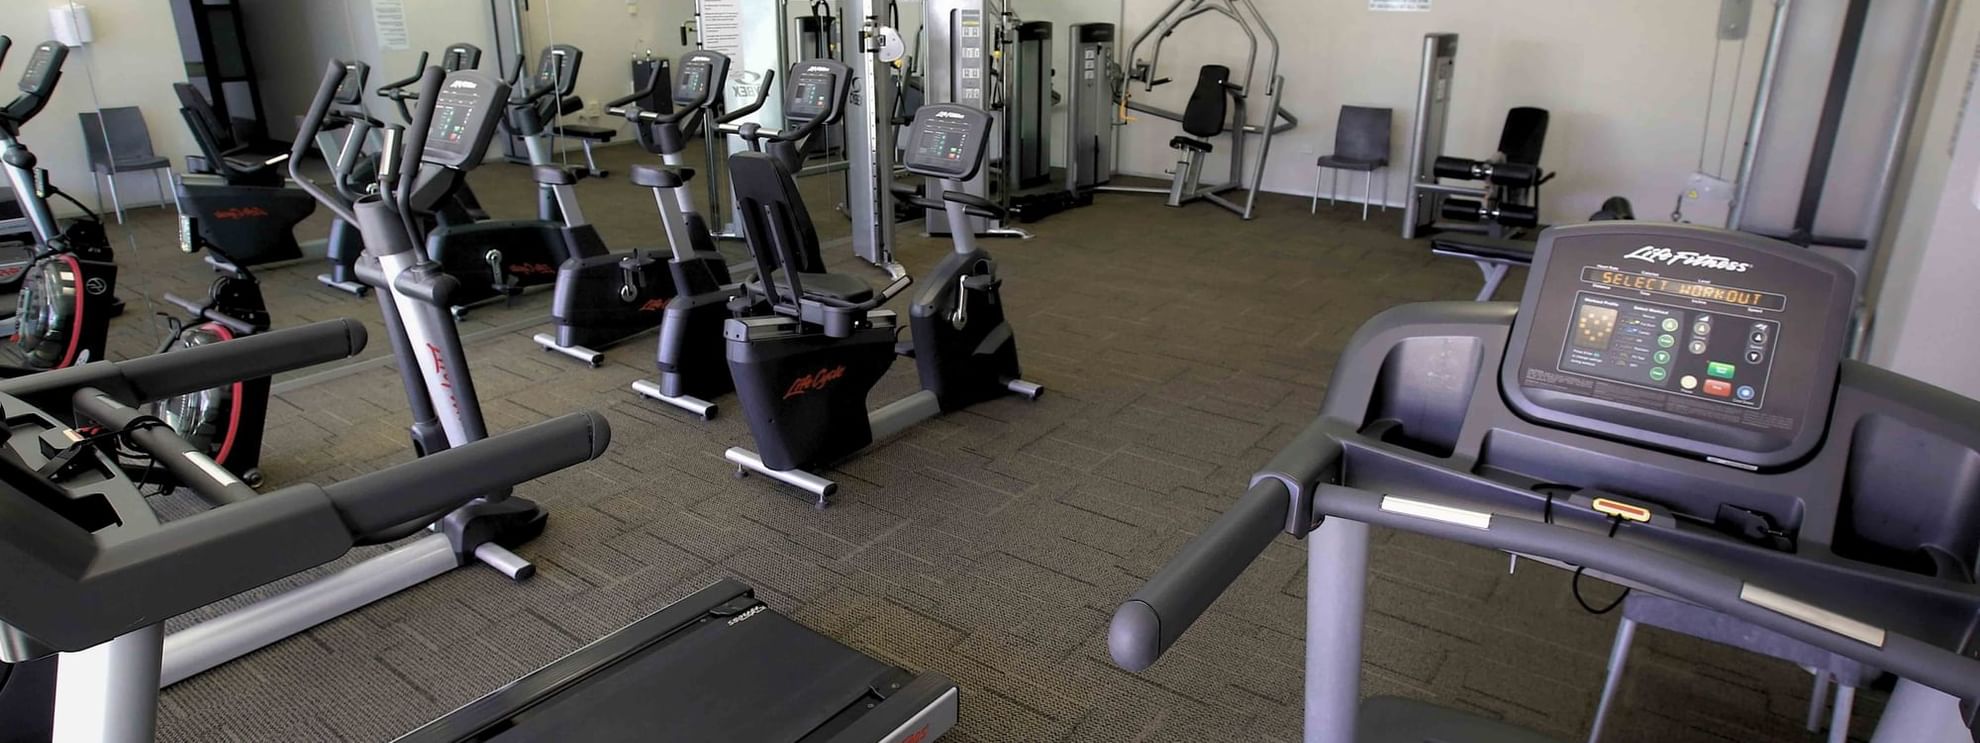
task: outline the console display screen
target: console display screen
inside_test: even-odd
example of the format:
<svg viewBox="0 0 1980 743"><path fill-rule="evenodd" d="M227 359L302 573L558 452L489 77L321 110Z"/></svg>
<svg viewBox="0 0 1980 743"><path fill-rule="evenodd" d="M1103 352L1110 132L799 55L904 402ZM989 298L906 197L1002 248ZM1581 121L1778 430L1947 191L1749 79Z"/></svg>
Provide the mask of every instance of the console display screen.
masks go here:
<svg viewBox="0 0 1980 743"><path fill-rule="evenodd" d="M1763 407L1773 359L1771 344L1781 333L1776 321L1674 306L1632 298L1584 291L1577 294L1569 334L1556 367L1560 372L1586 374L1640 387L1670 392L1707 401L1758 409Z"/></svg>
<svg viewBox="0 0 1980 743"><path fill-rule="evenodd" d="M807 74L799 77L794 81L793 95L789 103L789 112L792 117L802 120L809 120L828 112L836 81L828 75Z"/></svg>
<svg viewBox="0 0 1980 743"><path fill-rule="evenodd" d="M689 103L700 96L703 91L707 89L710 64L703 62L691 62L683 67L675 98L676 103Z"/></svg>
<svg viewBox="0 0 1980 743"><path fill-rule="evenodd" d="M968 128L962 125L939 121L933 121L917 128L915 137L908 151L908 162L918 168L924 168L947 172L961 173L969 169L969 164L965 160L970 145Z"/></svg>
<svg viewBox="0 0 1980 743"><path fill-rule="evenodd" d="M1592 283L1642 291L1670 296L1704 300L1739 306L1778 311L1785 309L1787 298L1780 294L1739 288L1717 284L1683 280L1637 273L1584 267L1581 272L1583 280Z"/></svg>

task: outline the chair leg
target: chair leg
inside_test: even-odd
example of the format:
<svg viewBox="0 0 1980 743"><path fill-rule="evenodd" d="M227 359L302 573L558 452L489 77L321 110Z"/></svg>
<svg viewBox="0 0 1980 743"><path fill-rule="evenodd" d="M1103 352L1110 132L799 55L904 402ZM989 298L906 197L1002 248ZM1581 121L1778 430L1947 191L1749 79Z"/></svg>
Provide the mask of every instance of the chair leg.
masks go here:
<svg viewBox="0 0 1980 743"><path fill-rule="evenodd" d="M166 191L166 180L162 171L155 168L154 172L155 180L159 188L159 205L162 211L170 200Z"/></svg>
<svg viewBox="0 0 1980 743"><path fill-rule="evenodd" d="M1337 194L1339 169L1330 170L1332 176L1329 187L1329 201L1331 207L1337 204Z"/></svg>
<svg viewBox="0 0 1980 743"><path fill-rule="evenodd" d="M1827 670L1816 670L1814 678L1810 704L1805 725L1808 732L1819 732L1821 728L1821 722L1827 701L1829 684L1831 676Z"/></svg>
<svg viewBox="0 0 1980 743"><path fill-rule="evenodd" d="M1609 658L1606 678L1596 713L1589 734L1588 743L1598 743L1605 722L1620 686L1636 628L1636 622L1625 618L1620 621Z"/></svg>
<svg viewBox="0 0 1980 743"><path fill-rule="evenodd" d="M1386 166L1381 169L1383 174L1384 192L1384 199L1380 204L1380 208L1381 212L1386 213L1386 197L1388 192L1389 174L1389 170Z"/></svg>
<svg viewBox="0 0 1980 743"><path fill-rule="evenodd" d="M1364 171L1364 194L1362 216L1363 221L1367 221L1369 208L1369 204L1372 194L1372 178L1373 170Z"/></svg>
<svg viewBox="0 0 1980 743"><path fill-rule="evenodd" d="M1847 743L1850 721L1852 714L1854 696L1856 691L1854 687L1838 684L1830 724L1829 743Z"/></svg>
<svg viewBox="0 0 1980 743"><path fill-rule="evenodd" d="M115 209L119 225L124 224L125 220L124 213L117 191L115 179L116 173L113 172L107 175L112 204Z"/></svg>
<svg viewBox="0 0 1980 743"><path fill-rule="evenodd" d="M103 195L103 188L101 180L102 175L100 171L92 171L93 186L96 193L96 210L99 214L104 210Z"/></svg>
<svg viewBox="0 0 1980 743"><path fill-rule="evenodd" d="M1322 182L1326 172L1326 168L1316 168L1316 179L1310 207L1310 214L1317 214L1317 206Z"/></svg>

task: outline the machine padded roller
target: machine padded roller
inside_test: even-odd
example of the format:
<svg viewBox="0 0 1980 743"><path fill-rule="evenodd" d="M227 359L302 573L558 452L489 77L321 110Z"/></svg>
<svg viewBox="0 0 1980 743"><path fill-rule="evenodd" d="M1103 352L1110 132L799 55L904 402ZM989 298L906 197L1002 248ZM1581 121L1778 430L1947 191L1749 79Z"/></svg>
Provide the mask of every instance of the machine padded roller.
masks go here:
<svg viewBox="0 0 1980 743"><path fill-rule="evenodd" d="M1537 186L1543 174L1538 166L1518 163L1483 161L1460 157L1438 156L1434 163L1434 174L1442 178L1484 181L1497 185L1515 188L1528 188Z"/></svg>
<svg viewBox="0 0 1980 743"><path fill-rule="evenodd" d="M1473 222L1490 222L1511 227L1532 227L1538 224L1537 206L1502 203L1490 206L1476 199L1448 198L1442 203L1441 216L1445 219Z"/></svg>

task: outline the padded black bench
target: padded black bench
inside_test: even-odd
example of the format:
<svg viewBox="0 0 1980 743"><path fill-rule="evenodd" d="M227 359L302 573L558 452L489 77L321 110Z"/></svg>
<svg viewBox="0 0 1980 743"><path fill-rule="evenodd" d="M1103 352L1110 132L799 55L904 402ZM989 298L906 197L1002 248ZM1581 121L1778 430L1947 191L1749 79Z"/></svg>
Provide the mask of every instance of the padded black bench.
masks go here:
<svg viewBox="0 0 1980 743"><path fill-rule="evenodd" d="M609 172L597 168L593 154L593 143L609 143L618 135L618 129L574 124L562 124L554 127L552 131L555 137L566 137L578 140L582 145L587 166L576 171L576 176L602 178L607 177Z"/></svg>
<svg viewBox="0 0 1980 743"><path fill-rule="evenodd" d="M1431 238L1432 254L1471 260L1484 274L1484 284L1474 301L1490 302L1511 266L1531 266L1534 257L1535 243L1529 240L1491 237L1486 235L1469 233L1440 233Z"/></svg>

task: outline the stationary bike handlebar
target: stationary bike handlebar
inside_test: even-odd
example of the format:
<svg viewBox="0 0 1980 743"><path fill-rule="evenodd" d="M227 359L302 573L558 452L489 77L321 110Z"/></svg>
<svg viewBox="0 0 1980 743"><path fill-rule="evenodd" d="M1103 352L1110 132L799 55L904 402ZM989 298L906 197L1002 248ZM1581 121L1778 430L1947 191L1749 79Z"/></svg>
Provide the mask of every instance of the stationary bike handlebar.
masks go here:
<svg viewBox="0 0 1980 743"><path fill-rule="evenodd" d="M192 316L201 320L220 324L241 335L251 335L259 331L253 324L218 311L207 305L184 298L167 291L163 298L165 302L178 307Z"/></svg>
<svg viewBox="0 0 1980 743"><path fill-rule="evenodd" d="M419 81L428 65L429 56L427 52L421 51L415 66L416 72L414 76L379 85L375 92L377 96L393 101L397 107L404 121L411 121L412 112L407 102L417 96L404 90L409 86Z"/></svg>

